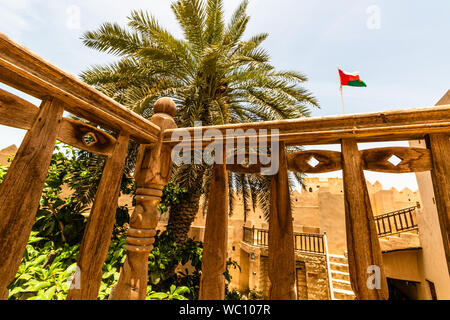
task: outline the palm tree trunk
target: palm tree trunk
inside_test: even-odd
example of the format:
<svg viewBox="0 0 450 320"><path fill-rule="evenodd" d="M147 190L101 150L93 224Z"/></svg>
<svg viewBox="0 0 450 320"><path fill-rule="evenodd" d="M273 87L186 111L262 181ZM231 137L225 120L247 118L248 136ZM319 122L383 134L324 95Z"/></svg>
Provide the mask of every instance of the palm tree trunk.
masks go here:
<svg viewBox="0 0 450 320"><path fill-rule="evenodd" d="M192 223L197 215L199 209L199 205L201 194L201 189L196 189L198 190L192 194L190 199L183 199L177 204L171 206L167 230L172 231L175 238L176 243L179 245L183 244L186 240Z"/></svg>

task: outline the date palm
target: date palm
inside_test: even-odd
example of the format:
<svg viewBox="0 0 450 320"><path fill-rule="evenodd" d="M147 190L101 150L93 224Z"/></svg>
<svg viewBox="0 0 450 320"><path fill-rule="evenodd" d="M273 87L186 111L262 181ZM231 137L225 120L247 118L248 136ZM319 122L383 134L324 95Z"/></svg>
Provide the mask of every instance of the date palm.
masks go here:
<svg viewBox="0 0 450 320"><path fill-rule="evenodd" d="M175 119L179 127L192 127L196 121L201 121L203 125L213 125L295 118L309 116L309 108L317 105L315 97L300 85L308 79L300 72L276 70L271 64L268 52L260 46L269 34L261 33L244 40L244 33L250 18L246 12L248 1L243 1L234 13L228 23L224 22L223 0L180 0L172 3L171 8L183 32L183 38L177 38L159 24L155 17L144 11L132 11L126 28L114 23L105 23L98 29L84 34L83 41L87 47L118 56L118 60L113 63L91 67L81 75L83 80L145 117L152 116L152 106L157 99L164 96L171 97L177 105L178 113ZM178 242L184 241L191 224L197 213L201 196L207 188L209 168L204 165L182 165L175 168L173 181L189 190L189 196L171 207L168 228L173 231ZM233 174L230 185L244 194L244 198L257 200L259 192L265 191L264 186L266 179L259 177L244 177Z"/></svg>

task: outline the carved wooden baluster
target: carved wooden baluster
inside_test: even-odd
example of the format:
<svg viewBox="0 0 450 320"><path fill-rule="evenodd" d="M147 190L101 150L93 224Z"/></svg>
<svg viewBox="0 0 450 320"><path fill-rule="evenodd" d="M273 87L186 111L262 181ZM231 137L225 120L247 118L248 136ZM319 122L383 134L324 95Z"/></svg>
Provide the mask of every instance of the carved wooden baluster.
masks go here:
<svg viewBox="0 0 450 320"><path fill-rule="evenodd" d="M435 197L439 218L440 226L449 273L450 273L450 194L450 136L445 134L430 134L427 140L427 143L432 155L433 168L431 172Z"/></svg>
<svg viewBox="0 0 450 320"><path fill-rule="evenodd" d="M279 170L277 174L272 176L271 183L270 206L269 229L268 264L268 272L271 285L269 295L271 300L296 300L295 287L295 262L294 239L290 198L286 152L284 143L280 143Z"/></svg>
<svg viewBox="0 0 450 320"><path fill-rule="evenodd" d="M85 231L78 256L77 263L80 274L74 278L67 300L96 300L100 286L102 277L102 267L106 258L110 244L116 213L125 160L128 150L129 138L129 134L120 134L118 138L114 149L112 155L107 159L99 186L95 198L94 204L91 211Z"/></svg>
<svg viewBox="0 0 450 320"><path fill-rule="evenodd" d="M344 139L341 144L342 148L344 187L344 192L348 257L351 282L354 293L359 300L379 300L388 298L387 282L385 276L382 261L382 256L370 201L363 170L363 164L356 140L352 139ZM369 277L373 274L368 272L370 266L376 266L380 268L380 289L371 289L367 284ZM373 284L377 285L374 280Z"/></svg>
<svg viewBox="0 0 450 320"><path fill-rule="evenodd" d="M119 300L145 300L148 278L148 256L153 248L154 238L159 217L157 206L161 200L162 190L169 180L172 170L171 147L162 144L162 139L159 142L151 145L141 145L136 167L135 177L138 188L136 195L136 206L130 220L130 228L128 232L126 249L127 257L121 271L119 281L112 291L110 299ZM155 115L151 118L152 122L160 127L162 131L176 127L173 117L176 112L176 105L171 99L163 98L156 102L154 107Z"/></svg>
<svg viewBox="0 0 450 320"><path fill-rule="evenodd" d="M0 299L8 299L7 287L13 280L21 261L35 218L53 151L64 110L61 102L53 98L43 100L38 115L31 128L27 133L13 161L3 182L0 186Z"/></svg>
<svg viewBox="0 0 450 320"><path fill-rule="evenodd" d="M225 296L225 279L223 274L226 269L228 226L228 176L225 163L223 164L215 164L213 168L211 180L208 204L204 240L204 244L202 264L202 272L199 295L199 300L224 300Z"/></svg>

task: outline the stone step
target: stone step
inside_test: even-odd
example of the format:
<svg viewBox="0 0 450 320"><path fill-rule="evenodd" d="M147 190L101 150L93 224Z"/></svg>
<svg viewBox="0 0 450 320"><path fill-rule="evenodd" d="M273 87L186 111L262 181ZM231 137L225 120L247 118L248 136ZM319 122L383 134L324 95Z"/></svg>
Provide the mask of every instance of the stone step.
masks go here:
<svg viewBox="0 0 450 320"><path fill-rule="evenodd" d="M353 291L346 290L340 289L335 289L333 290L335 299L340 300L354 300L355 298Z"/></svg>
<svg viewBox="0 0 450 320"><path fill-rule="evenodd" d="M333 279L332 280L333 289L340 289L350 291L352 291L352 289L350 281L347 280Z"/></svg>
<svg viewBox="0 0 450 320"><path fill-rule="evenodd" d="M349 263L348 262L347 258L343 255L340 255L328 254L330 262L340 263L345 264Z"/></svg>
<svg viewBox="0 0 450 320"><path fill-rule="evenodd" d="M349 267L347 263L330 262L330 266L331 270L346 272L348 273L349 271Z"/></svg>
<svg viewBox="0 0 450 320"><path fill-rule="evenodd" d="M350 276L348 272L337 271L335 270L331 270L331 278L334 279L350 281Z"/></svg>

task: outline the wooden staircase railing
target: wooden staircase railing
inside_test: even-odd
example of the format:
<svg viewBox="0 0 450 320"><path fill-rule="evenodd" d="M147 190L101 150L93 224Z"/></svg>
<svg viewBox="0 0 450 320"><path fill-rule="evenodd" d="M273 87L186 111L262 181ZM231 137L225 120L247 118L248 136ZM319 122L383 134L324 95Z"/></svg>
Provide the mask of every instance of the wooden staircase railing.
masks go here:
<svg viewBox="0 0 450 320"><path fill-rule="evenodd" d="M416 206L407 208L379 215L374 217L379 237L383 237L397 234L410 231L417 230L418 226L416 218Z"/></svg>
<svg viewBox="0 0 450 320"><path fill-rule="evenodd" d="M325 254L324 234L300 233L294 232L294 250L303 252L321 254ZM265 229L244 227L243 228L243 241L251 245L261 246L268 247L269 230Z"/></svg>

